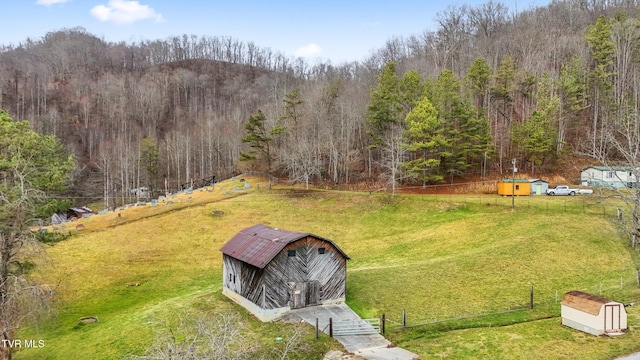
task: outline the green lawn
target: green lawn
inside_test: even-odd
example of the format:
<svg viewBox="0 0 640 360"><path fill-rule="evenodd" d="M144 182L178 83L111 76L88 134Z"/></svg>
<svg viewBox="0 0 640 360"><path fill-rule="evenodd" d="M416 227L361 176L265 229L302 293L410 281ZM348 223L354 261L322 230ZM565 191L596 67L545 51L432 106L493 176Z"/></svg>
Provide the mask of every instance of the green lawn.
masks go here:
<svg viewBox="0 0 640 360"><path fill-rule="evenodd" d="M335 241L350 257L347 280L347 301L362 317L378 317L384 312L389 320L387 336L398 345L420 354L423 359L440 357L510 359L524 358L607 359L640 348L640 335L635 330L640 320L640 307L628 307L631 332L619 338L596 338L560 326L558 301L566 290L580 289L627 302L640 299L635 273L638 255L630 251L612 221L613 209L586 197L561 198L541 197L516 199L516 209L512 212L510 199L493 196L398 196L395 200L381 194L280 189L266 190L266 183L251 190L218 196L198 205L196 191L191 201L178 210L115 225L111 219L102 226L87 224L87 230L48 248L49 260L35 275L45 283L60 284L57 315L19 333L20 338L44 339L46 348L19 351L15 359L66 359L73 358L114 359L129 354L142 354L173 314L180 311L237 312L250 335L266 346L277 346L272 339L287 332L291 325L259 323L221 295L221 255L218 249L240 229L259 223L290 230L309 232ZM314 358L339 345L330 339L314 340L311 327L306 335ZM99 323L77 326L79 317L99 316ZM534 310L506 311L529 307L530 288L534 287ZM409 329L398 326L405 308ZM214 210L225 212L223 216L212 216ZM228 183L226 190L239 184Z"/></svg>

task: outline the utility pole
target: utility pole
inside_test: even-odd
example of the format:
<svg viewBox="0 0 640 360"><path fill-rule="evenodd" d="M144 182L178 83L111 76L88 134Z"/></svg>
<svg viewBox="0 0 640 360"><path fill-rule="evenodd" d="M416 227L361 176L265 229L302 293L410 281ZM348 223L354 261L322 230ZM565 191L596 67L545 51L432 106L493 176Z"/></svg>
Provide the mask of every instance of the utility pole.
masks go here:
<svg viewBox="0 0 640 360"><path fill-rule="evenodd" d="M482 180L485 180L486 174L486 169L487 155L487 151L485 151L483 160L481 172L482 174Z"/></svg>
<svg viewBox="0 0 640 360"><path fill-rule="evenodd" d="M513 160L512 158L512 210L516 209L515 208L515 173L517 170L516 165L515 167L516 161L515 157Z"/></svg>

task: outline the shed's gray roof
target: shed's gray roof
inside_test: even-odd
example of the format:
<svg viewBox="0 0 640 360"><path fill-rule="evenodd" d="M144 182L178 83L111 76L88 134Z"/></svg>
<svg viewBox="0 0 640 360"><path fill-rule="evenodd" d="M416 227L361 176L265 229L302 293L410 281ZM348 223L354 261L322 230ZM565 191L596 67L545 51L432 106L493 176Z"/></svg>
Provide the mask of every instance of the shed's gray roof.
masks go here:
<svg viewBox="0 0 640 360"><path fill-rule="evenodd" d="M289 244L309 236L329 243L343 256L348 260L349 258L341 249L330 240L312 234L282 230L259 224L240 231L223 246L220 250L222 253L262 269L285 247Z"/></svg>
<svg viewBox="0 0 640 360"><path fill-rule="evenodd" d="M597 170L604 171L628 171L633 170L633 166L588 166L590 167L583 168L582 171L592 168Z"/></svg>
<svg viewBox="0 0 640 360"><path fill-rule="evenodd" d="M550 182L540 179L529 179L529 182L533 183L536 182L541 182L548 183Z"/></svg>

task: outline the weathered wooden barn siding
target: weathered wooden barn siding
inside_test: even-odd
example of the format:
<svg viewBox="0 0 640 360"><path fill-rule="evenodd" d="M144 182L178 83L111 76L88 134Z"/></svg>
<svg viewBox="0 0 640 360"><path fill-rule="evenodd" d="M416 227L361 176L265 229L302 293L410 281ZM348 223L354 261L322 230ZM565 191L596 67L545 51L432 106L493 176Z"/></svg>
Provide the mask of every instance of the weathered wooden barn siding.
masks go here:
<svg viewBox="0 0 640 360"><path fill-rule="evenodd" d="M264 270L238 260L231 257L225 254L223 257L223 268L224 286L254 303L261 306L262 305L263 277ZM235 283L233 277L235 275Z"/></svg>
<svg viewBox="0 0 640 360"><path fill-rule="evenodd" d="M252 302L264 308L263 304L264 296L263 298L264 285L264 269L261 269L249 264L244 263L243 272L243 292L239 294Z"/></svg>
<svg viewBox="0 0 640 360"><path fill-rule="evenodd" d="M309 237L310 242L308 259L309 275L309 279L319 281L320 287L320 301L335 299L345 298L346 294L346 260L330 243ZM325 248L325 253L321 254L317 253L319 248Z"/></svg>
<svg viewBox="0 0 640 360"><path fill-rule="evenodd" d="M242 279L241 281L242 268L245 266L243 262L233 258L225 254L223 257L223 286L241 295L242 289Z"/></svg>
<svg viewBox="0 0 640 360"><path fill-rule="evenodd" d="M265 268L264 284L266 289L265 300L265 309L277 308L290 305L291 295L295 290L307 294L306 305L318 304L325 300L332 299L344 298L346 285L346 259L328 242L308 236L286 246ZM289 256L289 250L296 250L296 256ZM318 248L325 248L325 254L319 254Z"/></svg>
<svg viewBox="0 0 640 360"><path fill-rule="evenodd" d="M330 240L310 234L277 229L258 224L241 231L221 248L223 255L223 293L241 304L263 321L269 321L282 316L284 310L344 301L346 292L346 262L350 258Z"/></svg>

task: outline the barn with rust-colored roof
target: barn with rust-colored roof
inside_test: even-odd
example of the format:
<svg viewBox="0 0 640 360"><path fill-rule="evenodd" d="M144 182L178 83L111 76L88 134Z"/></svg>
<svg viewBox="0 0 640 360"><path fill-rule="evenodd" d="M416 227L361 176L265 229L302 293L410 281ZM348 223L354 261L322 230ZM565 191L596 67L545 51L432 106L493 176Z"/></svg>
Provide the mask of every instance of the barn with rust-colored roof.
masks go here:
<svg viewBox="0 0 640 360"><path fill-rule="evenodd" d="M247 309L262 321L270 321L278 318L291 309L317 305L341 303L345 301L346 291L346 262L350 258L332 241L313 234L283 230L262 225L255 225L239 232L220 249L223 254L223 293Z"/></svg>
<svg viewBox="0 0 640 360"><path fill-rule="evenodd" d="M627 315L625 307L622 303L614 301L598 296L575 290L564 294L561 304L561 310L562 324L587 333L595 335L601 335L605 334L612 335L621 334L623 330L627 330Z"/></svg>

